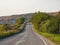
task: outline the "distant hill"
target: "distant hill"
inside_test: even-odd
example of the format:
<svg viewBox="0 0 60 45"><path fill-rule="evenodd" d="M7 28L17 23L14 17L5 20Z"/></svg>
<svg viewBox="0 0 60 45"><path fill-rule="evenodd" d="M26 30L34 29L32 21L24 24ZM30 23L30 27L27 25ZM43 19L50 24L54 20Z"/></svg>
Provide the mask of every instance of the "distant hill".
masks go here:
<svg viewBox="0 0 60 45"><path fill-rule="evenodd" d="M0 20L4 19L3 20L15 19L23 17L28 18L26 17L30 17L35 13L28 13L26 14L21 14L17 15L7 16L2 16L1 15Z"/></svg>
<svg viewBox="0 0 60 45"><path fill-rule="evenodd" d="M13 19L22 18L20 17L28 18L32 17L34 13L28 13L26 14L22 14L9 16L2 16L1 15L0 20L6 20ZM50 15L54 16L58 15L58 12L51 12L47 14Z"/></svg>
<svg viewBox="0 0 60 45"><path fill-rule="evenodd" d="M14 24L15 23L17 18L22 18L23 17L28 20L35 14L33 13L29 13L25 14L22 14L9 16L1 16L0 19L0 24L7 24L5 23ZM47 15L57 16L58 14L58 12L51 12L46 14L49 14ZM43 11L42 13L44 13Z"/></svg>
<svg viewBox="0 0 60 45"><path fill-rule="evenodd" d="M17 18L21 18L24 17L26 19L30 19L33 15L35 13L29 13L25 14L22 14L9 16L1 16L0 19L0 24L4 24L7 23L11 24L15 23L15 22Z"/></svg>
<svg viewBox="0 0 60 45"><path fill-rule="evenodd" d="M58 15L58 12L52 12L48 13L49 15L56 16Z"/></svg>

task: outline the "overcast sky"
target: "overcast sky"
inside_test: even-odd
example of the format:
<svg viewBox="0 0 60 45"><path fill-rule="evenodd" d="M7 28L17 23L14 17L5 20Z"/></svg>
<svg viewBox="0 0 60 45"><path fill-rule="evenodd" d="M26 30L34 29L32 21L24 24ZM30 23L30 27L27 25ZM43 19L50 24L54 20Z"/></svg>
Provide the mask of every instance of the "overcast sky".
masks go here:
<svg viewBox="0 0 60 45"><path fill-rule="evenodd" d="M60 11L60 0L0 0L0 16L10 15L15 14L16 14L29 13L37 11L50 12Z"/></svg>

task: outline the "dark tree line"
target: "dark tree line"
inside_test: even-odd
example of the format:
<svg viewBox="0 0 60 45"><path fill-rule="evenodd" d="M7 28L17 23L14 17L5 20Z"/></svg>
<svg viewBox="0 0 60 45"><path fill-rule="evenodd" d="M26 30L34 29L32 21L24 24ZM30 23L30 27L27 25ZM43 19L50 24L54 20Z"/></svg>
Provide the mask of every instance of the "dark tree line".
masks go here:
<svg viewBox="0 0 60 45"><path fill-rule="evenodd" d="M34 26L38 31L51 33L60 33L60 12L58 12L57 16L53 16L46 13L38 12L36 12L32 18L31 21Z"/></svg>

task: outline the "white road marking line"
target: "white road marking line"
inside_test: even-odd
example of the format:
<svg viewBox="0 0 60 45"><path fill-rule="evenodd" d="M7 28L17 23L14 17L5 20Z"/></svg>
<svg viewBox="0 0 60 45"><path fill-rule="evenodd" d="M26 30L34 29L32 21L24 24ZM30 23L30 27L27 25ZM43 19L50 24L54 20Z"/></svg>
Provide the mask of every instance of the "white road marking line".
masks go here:
<svg viewBox="0 0 60 45"><path fill-rule="evenodd" d="M43 41L45 45L47 45L47 42L41 37L40 36L39 34L35 33L38 37L40 37L41 40Z"/></svg>
<svg viewBox="0 0 60 45"><path fill-rule="evenodd" d="M43 39L42 38L41 36L40 38L40 35L38 33L34 32L34 27L32 25L33 32L41 39L45 45L48 45L46 41Z"/></svg>
<svg viewBox="0 0 60 45"><path fill-rule="evenodd" d="M22 39L18 41L17 41L15 45L19 45L18 44L26 41L23 39L25 39L27 35L27 32Z"/></svg>
<svg viewBox="0 0 60 45"><path fill-rule="evenodd" d="M18 41L15 45L18 45L20 43L25 42L25 40L20 40L22 41Z"/></svg>

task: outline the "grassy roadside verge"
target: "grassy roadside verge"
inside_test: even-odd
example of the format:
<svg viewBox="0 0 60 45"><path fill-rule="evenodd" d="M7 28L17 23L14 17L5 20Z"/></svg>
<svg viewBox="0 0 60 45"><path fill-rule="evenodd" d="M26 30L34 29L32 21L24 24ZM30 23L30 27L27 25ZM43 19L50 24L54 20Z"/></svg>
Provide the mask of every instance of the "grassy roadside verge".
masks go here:
<svg viewBox="0 0 60 45"><path fill-rule="evenodd" d="M0 39L1 39L14 35L18 33L22 32L25 26L25 23L21 24L21 25L18 29L5 31L0 31Z"/></svg>
<svg viewBox="0 0 60 45"><path fill-rule="evenodd" d="M33 30L36 32L41 35L42 35L52 41L58 45L60 45L60 35L58 34L54 34L48 33L40 32L37 30Z"/></svg>
<svg viewBox="0 0 60 45"><path fill-rule="evenodd" d="M43 12L36 12L32 18L30 19L32 20L30 20L33 25L35 29L38 29L36 30L37 32L38 33L44 36L52 41L58 45L60 45L60 12L58 12L57 16L53 16Z"/></svg>

